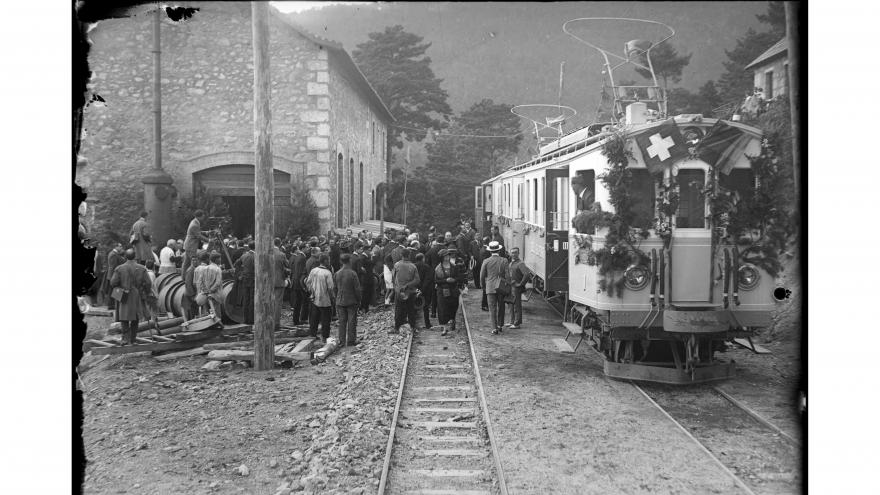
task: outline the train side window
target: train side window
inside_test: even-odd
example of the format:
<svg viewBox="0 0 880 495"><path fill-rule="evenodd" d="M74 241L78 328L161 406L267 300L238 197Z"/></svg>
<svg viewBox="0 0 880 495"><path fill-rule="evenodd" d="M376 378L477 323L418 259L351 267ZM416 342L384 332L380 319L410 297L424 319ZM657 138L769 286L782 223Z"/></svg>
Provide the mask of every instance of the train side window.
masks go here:
<svg viewBox="0 0 880 495"><path fill-rule="evenodd" d="M595 170L582 170L576 172L575 178L581 178L583 190L580 185L577 190L572 192L576 194L575 201L575 210L589 210L595 201Z"/></svg>
<svg viewBox="0 0 880 495"><path fill-rule="evenodd" d="M475 188L475 208L480 209L483 207L482 198L482 187L479 186Z"/></svg>
<svg viewBox="0 0 880 495"><path fill-rule="evenodd" d="M718 179L718 183L720 187L729 191L734 191L738 193L741 199L749 197L754 193L755 187L755 181L753 169L733 169L729 174L719 173Z"/></svg>
<svg viewBox="0 0 880 495"><path fill-rule="evenodd" d="M679 186L679 192L680 196L678 210L676 214L676 227L681 228L705 228L705 202L702 194L702 190L705 186L705 175L704 170L692 169L690 170L680 170L677 178Z"/></svg>
<svg viewBox="0 0 880 495"><path fill-rule="evenodd" d="M544 195L546 190L545 179L543 176L541 179L541 186L539 190L540 197L539 198L539 223L542 227L546 226L546 218L544 208L545 203L544 200Z"/></svg>
<svg viewBox="0 0 880 495"><path fill-rule="evenodd" d="M642 228L648 228L652 225L654 216L654 200L655 196L654 181L649 172L645 169L631 169L632 177L632 192L633 204L631 208L632 220L632 226Z"/></svg>

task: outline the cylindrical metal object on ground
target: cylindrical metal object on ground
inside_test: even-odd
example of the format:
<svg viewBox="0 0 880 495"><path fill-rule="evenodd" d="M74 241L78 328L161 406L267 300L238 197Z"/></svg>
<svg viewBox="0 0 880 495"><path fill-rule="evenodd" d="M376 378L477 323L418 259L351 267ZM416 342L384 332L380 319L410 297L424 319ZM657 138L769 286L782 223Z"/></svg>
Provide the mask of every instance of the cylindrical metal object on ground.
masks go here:
<svg viewBox="0 0 880 495"><path fill-rule="evenodd" d="M244 311L242 307L235 305L233 301L228 297L234 286L234 281L228 280L222 283L221 293L223 298L222 311L222 317L237 323L244 323Z"/></svg>

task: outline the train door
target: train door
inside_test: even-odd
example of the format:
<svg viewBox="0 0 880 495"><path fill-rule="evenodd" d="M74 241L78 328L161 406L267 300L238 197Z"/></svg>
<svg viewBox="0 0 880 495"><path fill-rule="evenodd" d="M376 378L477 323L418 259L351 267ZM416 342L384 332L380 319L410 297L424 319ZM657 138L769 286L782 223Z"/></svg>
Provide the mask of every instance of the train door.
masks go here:
<svg viewBox="0 0 880 495"><path fill-rule="evenodd" d="M479 220L478 227L481 237L491 236L491 232L493 211L493 184L488 184L483 186L483 217Z"/></svg>
<svg viewBox="0 0 880 495"><path fill-rule="evenodd" d="M478 233L483 231L483 222L485 217L484 210L487 205L483 201L483 186L476 186L474 190L474 194L475 208L473 216L474 226Z"/></svg>
<svg viewBox="0 0 880 495"><path fill-rule="evenodd" d="M545 253L546 269L545 290L560 291L567 291L568 285L568 237L569 223L568 200L569 182L567 169L552 169L546 171L545 211L546 219Z"/></svg>
<svg viewBox="0 0 880 495"><path fill-rule="evenodd" d="M675 224L671 241L669 274L670 302L678 306L702 306L711 301L711 231L706 219L706 206L702 191L705 186L706 172L701 169L680 169L677 178L679 186L679 206L674 218Z"/></svg>

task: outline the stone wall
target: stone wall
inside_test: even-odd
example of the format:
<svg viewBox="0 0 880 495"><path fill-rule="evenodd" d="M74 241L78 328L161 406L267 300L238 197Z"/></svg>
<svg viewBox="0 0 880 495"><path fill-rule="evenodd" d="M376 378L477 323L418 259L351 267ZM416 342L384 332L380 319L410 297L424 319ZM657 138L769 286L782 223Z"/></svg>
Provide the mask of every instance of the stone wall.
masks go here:
<svg viewBox="0 0 880 495"><path fill-rule="evenodd" d="M384 144L387 133L387 123L375 107L369 101L358 86L351 82L351 76L344 68L344 64L331 53L329 68L330 138L333 148L333 158L327 193L320 192L321 197L337 215L337 196L339 189L336 167L339 154L343 157L343 182L341 191L343 195L343 225L347 226L360 221L358 203L362 206L363 219L378 218L378 211L372 211L373 193L378 184L385 180L386 168L386 153ZM351 197L349 175L352 158L354 162L354 210L352 213L349 201ZM361 162L364 170L362 199L359 195Z"/></svg>
<svg viewBox="0 0 880 495"><path fill-rule="evenodd" d="M215 166L234 164L253 164L253 69L252 32L249 3L192 3L186 3L200 9L190 20L176 23L165 19L161 27L162 99L162 167L172 176L180 198L193 193L192 173ZM107 103L87 106L84 117L85 134L81 153L88 158L90 164L77 172L77 182L86 189L94 222L90 229L97 233L108 230L126 234L143 205L143 186L140 180L152 166L152 43L152 14L102 21L88 34L92 43L89 60L93 75L89 88ZM327 90L315 89L327 85L327 51L282 22L273 11L270 17L270 45L272 145L274 167L290 174L291 181L302 181L307 173L316 185L327 185L327 171L330 158ZM326 204L321 214L329 227L331 216Z"/></svg>

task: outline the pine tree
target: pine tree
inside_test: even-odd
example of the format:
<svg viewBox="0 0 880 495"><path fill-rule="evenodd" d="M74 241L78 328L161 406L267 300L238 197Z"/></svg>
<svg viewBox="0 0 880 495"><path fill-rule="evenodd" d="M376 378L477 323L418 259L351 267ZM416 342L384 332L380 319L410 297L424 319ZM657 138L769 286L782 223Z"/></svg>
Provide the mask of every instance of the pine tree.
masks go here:
<svg viewBox="0 0 880 495"><path fill-rule="evenodd" d="M663 89L667 89L669 80L676 83L680 82L683 69L689 64L692 54L683 55L679 55L676 49L669 43L663 43L650 50L650 56L651 64L657 77L662 80ZM636 68L636 72L647 79L651 79L651 74L648 70ZM643 60L642 63L647 67L647 60Z"/></svg>
<svg viewBox="0 0 880 495"><path fill-rule="evenodd" d="M447 102L448 93L440 87L442 79L436 78L431 67L431 58L424 54L432 43L423 43L423 37L405 31L401 24L386 28L384 32L373 32L368 35L369 40L358 45L351 54L361 70L397 120L397 124L404 128L392 127L389 133L388 147L403 148L403 140L422 141L427 135L423 132L409 130L405 127L440 130L445 128L452 111Z"/></svg>

